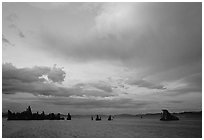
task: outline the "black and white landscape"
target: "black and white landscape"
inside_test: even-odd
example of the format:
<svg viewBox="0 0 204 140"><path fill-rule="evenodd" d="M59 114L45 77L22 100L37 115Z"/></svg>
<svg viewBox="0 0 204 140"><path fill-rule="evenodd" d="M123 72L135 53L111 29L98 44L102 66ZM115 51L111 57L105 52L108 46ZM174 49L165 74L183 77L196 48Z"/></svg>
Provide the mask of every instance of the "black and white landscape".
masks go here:
<svg viewBox="0 0 204 140"><path fill-rule="evenodd" d="M166 138L175 137L202 137L202 11L202 3L179 3L175 2L169 3L121 3L82 2L46 3L26 3L2 2L2 111L3 115L2 126L2 137L9 137L90 137L94 138L107 137L136 137L162 137ZM160 113L165 108L171 113L180 119L176 121L160 121ZM69 112L72 116L71 120L66 119ZM23 112L20 114L11 116L13 112ZM99 115L100 121L95 121L96 115ZM50 119L55 113L57 119ZM13 119L7 120L9 114ZM39 116L44 110L44 116ZM108 122L109 114L112 118ZM31 107L26 111L27 106Z"/></svg>

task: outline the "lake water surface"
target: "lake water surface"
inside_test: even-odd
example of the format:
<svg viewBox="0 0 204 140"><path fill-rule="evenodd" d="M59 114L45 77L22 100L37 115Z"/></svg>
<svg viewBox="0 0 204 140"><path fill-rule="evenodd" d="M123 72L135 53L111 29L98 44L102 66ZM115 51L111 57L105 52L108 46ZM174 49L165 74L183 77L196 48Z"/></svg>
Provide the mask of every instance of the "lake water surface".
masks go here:
<svg viewBox="0 0 204 140"><path fill-rule="evenodd" d="M36 137L55 138L77 137L82 138L92 137L90 138L129 138L127 137L134 138L153 138L157 137L168 138L172 138L202 137L202 117L196 118L183 118L178 121L169 121L167 122L161 121L157 118L144 118L142 119L134 117L125 117L123 118L116 118L112 121L107 121L107 119L103 119L102 121L93 121L89 118L74 118L70 121L66 120L41 120L35 121L37 120L25 121L7 121L4 117L2 124L2 134L3 138L6 137L13 137L17 138L22 137L31 138Z"/></svg>

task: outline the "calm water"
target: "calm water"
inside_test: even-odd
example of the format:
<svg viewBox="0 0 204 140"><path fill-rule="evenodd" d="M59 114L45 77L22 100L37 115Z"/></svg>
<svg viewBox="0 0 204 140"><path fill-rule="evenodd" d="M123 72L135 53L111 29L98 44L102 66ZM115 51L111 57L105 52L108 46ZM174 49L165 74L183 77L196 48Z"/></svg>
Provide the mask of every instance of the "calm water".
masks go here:
<svg viewBox="0 0 204 140"><path fill-rule="evenodd" d="M159 137L167 138L176 137L202 137L202 118L200 117L198 118L183 118L178 121L173 121L165 122L161 121L157 118L145 118L141 119L137 118L116 118L112 121L108 121L104 119L101 121L91 121L90 118L74 118L70 121L64 120L50 120L34 121L36 120L28 121L8 121L5 119L3 119L2 125L2 133L3 137L45 137L49 138L54 137L91 137L96 138L113 137L117 138L122 137L124 138L129 137L136 137L134 138L141 137L145 138L152 137L150 138Z"/></svg>

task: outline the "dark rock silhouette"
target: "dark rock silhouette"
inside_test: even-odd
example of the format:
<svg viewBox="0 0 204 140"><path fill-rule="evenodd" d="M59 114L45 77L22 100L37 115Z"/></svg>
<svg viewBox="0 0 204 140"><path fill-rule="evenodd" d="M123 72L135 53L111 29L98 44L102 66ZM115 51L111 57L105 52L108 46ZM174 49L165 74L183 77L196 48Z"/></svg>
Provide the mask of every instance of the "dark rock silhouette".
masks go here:
<svg viewBox="0 0 204 140"><path fill-rule="evenodd" d="M59 112L56 116L54 113L50 113L49 115L45 115L44 110L40 115L38 112L34 113L33 114L30 106L26 109L27 110L20 113L19 112L15 113L12 113L9 109L8 112L8 116L7 120L61 120L65 119L60 117L61 116Z"/></svg>
<svg viewBox="0 0 204 140"><path fill-rule="evenodd" d="M67 118L67 120L71 120L71 117L70 113L68 113Z"/></svg>
<svg viewBox="0 0 204 140"><path fill-rule="evenodd" d="M8 116L7 120L11 120L15 118L15 113L12 113L9 109L8 111Z"/></svg>
<svg viewBox="0 0 204 140"><path fill-rule="evenodd" d="M100 118L98 114L96 117L96 121L100 121L101 120L101 116Z"/></svg>
<svg viewBox="0 0 204 140"><path fill-rule="evenodd" d="M161 119L159 120L164 121L168 121L175 120L179 120L179 118L169 113L168 110L164 109L165 110L161 110L163 111L161 115Z"/></svg>
<svg viewBox="0 0 204 140"><path fill-rule="evenodd" d="M111 115L109 115L108 120L109 121L113 120Z"/></svg>

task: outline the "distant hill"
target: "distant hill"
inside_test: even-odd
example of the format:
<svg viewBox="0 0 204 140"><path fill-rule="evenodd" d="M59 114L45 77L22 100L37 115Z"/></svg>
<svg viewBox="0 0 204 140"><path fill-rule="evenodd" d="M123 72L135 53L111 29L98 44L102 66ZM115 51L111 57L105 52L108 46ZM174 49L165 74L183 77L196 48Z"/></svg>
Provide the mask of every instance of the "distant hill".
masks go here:
<svg viewBox="0 0 204 140"><path fill-rule="evenodd" d="M141 116L145 118L146 117L160 117L161 113L147 113L145 114L135 114L137 115L129 114L122 114L114 115L117 117L141 117ZM187 112L183 112L175 113L170 113L177 116L186 117L193 117L191 116L198 117L202 117L202 111L191 111Z"/></svg>

